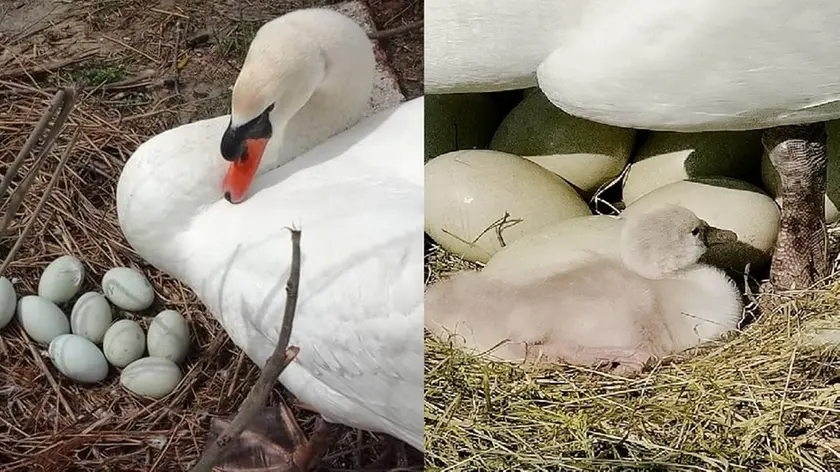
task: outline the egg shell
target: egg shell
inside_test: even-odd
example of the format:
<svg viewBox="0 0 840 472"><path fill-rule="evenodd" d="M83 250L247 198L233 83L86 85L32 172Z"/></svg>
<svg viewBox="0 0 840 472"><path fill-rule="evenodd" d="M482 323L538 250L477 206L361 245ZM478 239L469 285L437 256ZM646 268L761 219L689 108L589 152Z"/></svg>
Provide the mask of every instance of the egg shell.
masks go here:
<svg viewBox="0 0 840 472"><path fill-rule="evenodd" d="M425 165L425 228L430 237L449 251L463 256L467 260L485 262L503 246L498 233L506 244L510 244L521 237L558 221L592 214L588 206L571 186L560 177L521 157L506 153L484 150L465 150L448 153L431 160Z"/></svg>
<svg viewBox="0 0 840 472"><path fill-rule="evenodd" d="M751 270L762 268L769 262L775 244L780 222L780 211L775 202L759 188L744 182L727 178L700 178L676 182L650 192L626 208L622 214L628 216L635 213L648 211L663 204L672 204L684 206L711 225L719 228L731 230L737 234L738 242L713 246L701 260L725 269L743 271L747 263L751 264Z"/></svg>
<svg viewBox="0 0 840 472"><path fill-rule="evenodd" d="M58 306L49 300L35 295L23 296L18 302L17 309L18 319L25 332L37 343L48 344L57 336L70 333L70 325L67 317Z"/></svg>
<svg viewBox="0 0 840 472"><path fill-rule="evenodd" d="M38 295L57 304L67 302L75 296L83 283L85 272L83 264L76 258L69 255L65 255L53 260L45 269L40 278L38 288Z"/></svg>
<svg viewBox="0 0 840 472"><path fill-rule="evenodd" d="M761 179L758 171L763 148L761 140L763 130L692 133L664 132L650 132L635 154L623 184L623 200L627 206L651 191L674 182L691 178L722 176L739 179L755 184L761 184Z"/></svg>
<svg viewBox="0 0 840 472"><path fill-rule="evenodd" d="M130 311L140 311L149 308L153 302L154 298L154 289L145 276L139 271L132 268L124 267L118 267L110 269L103 277L102 282L103 292L106 298L119 308Z"/></svg>
<svg viewBox="0 0 840 472"><path fill-rule="evenodd" d="M87 338L73 334L64 334L56 337L50 342L49 349L50 358L54 366L65 376L82 383L94 383L102 381L107 377L109 368L105 357L101 350Z"/></svg>
<svg viewBox="0 0 840 472"><path fill-rule="evenodd" d="M525 283L571 269L599 256L620 259L619 242L623 220L608 215L594 215L567 219L545 227L533 233L526 235L499 251L491 258L483 269L483 273L492 278L513 283Z"/></svg>
<svg viewBox="0 0 840 472"><path fill-rule="evenodd" d="M128 365L120 374L120 384L128 390L136 394L158 399L163 397L174 391L183 376L179 367L174 363L166 359L155 357L146 357L137 360Z"/></svg>
<svg viewBox="0 0 840 472"><path fill-rule="evenodd" d="M189 344L189 332L187 324L184 318L177 311L171 310L164 310L155 316L148 329L147 336L147 343L149 356L163 358L178 363L182 362L185 358L188 352Z"/></svg>
<svg viewBox="0 0 840 472"><path fill-rule="evenodd" d="M102 342L105 334L112 322L112 310L107 300L102 294L95 292L87 292L78 298L73 307L71 313L70 320L72 332L89 340L97 344Z"/></svg>
<svg viewBox="0 0 840 472"><path fill-rule="evenodd" d="M551 103L538 88L526 96L505 118L496 131L490 144L490 149L521 156L559 175L586 195L591 194L603 184L618 176L627 164L633 149L636 133L634 129L610 126L569 115Z"/></svg>
<svg viewBox="0 0 840 472"><path fill-rule="evenodd" d="M10 280L5 277L0 277L0 329L4 328L12 319L15 313L17 302L17 296L14 288Z"/></svg>
<svg viewBox="0 0 840 472"><path fill-rule="evenodd" d="M466 149L487 148L497 127L504 117L505 111L492 94L482 93L464 93L462 94L439 94L425 96L424 112L425 142L424 151L425 161L451 151Z"/></svg>
<svg viewBox="0 0 840 472"><path fill-rule="evenodd" d="M827 162L826 190L824 216L827 224L832 224L840 221L840 119L827 122L827 140L826 144ZM763 185L773 199L781 206L781 201L779 197L780 179L779 175L769 158L769 154L765 150L761 159L761 169Z"/></svg>
<svg viewBox="0 0 840 472"><path fill-rule="evenodd" d="M142 357L146 349L145 336L142 329L139 324L131 320L124 319L114 323L106 332L103 339L103 351L106 358L111 364L117 367L124 367Z"/></svg>

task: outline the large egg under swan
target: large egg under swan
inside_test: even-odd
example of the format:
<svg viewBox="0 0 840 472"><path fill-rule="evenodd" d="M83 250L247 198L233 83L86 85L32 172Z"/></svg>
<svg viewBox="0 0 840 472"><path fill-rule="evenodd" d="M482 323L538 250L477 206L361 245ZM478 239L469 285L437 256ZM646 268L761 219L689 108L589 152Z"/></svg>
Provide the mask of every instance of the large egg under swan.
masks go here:
<svg viewBox="0 0 840 472"><path fill-rule="evenodd" d="M425 165L425 230L434 240L447 250L472 261L485 262L500 249L525 235L562 220L592 214L588 206L571 186L560 177L527 160L512 154L486 150L465 150L448 153L431 160Z"/></svg>

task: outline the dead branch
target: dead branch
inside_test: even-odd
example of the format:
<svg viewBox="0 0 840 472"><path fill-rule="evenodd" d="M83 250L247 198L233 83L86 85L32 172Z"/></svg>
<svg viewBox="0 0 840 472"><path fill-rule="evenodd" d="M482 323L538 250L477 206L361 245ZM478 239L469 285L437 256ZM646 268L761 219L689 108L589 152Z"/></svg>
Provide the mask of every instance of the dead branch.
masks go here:
<svg viewBox="0 0 840 472"><path fill-rule="evenodd" d="M381 40L390 38L410 31L421 29L423 28L423 20L422 20L393 28L375 32L368 34L368 37L373 40Z"/></svg>
<svg viewBox="0 0 840 472"><path fill-rule="evenodd" d="M39 65L33 66L31 70L21 67L17 67L10 70L0 71L0 79L5 79L14 78L27 75L35 75L54 71L72 65L79 63L88 58L98 53L98 49L92 49L68 58L51 61Z"/></svg>
<svg viewBox="0 0 840 472"><path fill-rule="evenodd" d="M12 219L16 213L36 175L52 148L58 135L62 130L74 105L76 92L71 88L65 88L56 94L44 114L35 127L16 158L11 165L0 185L0 197L6 193L12 181L26 158L43 135L50 120L61 107L44 141L41 151L29 172L9 199L5 214L0 224L0 236L4 235ZM1 275L11 262L38 216L43 209L69 157L80 130L77 126L76 131L68 144L52 177L40 200L32 217L17 239L15 243L0 266Z"/></svg>
<svg viewBox="0 0 840 472"><path fill-rule="evenodd" d="M297 302L300 273L300 245L301 231L296 229L290 229L292 242L292 257L291 270L286 286L286 300L285 309L278 341L272 354L267 361L258 379L242 404L239 411L233 419L215 441L208 446L191 472L211 472L213 467L224 451L234 439L238 437L261 409L266 405L269 394L281 373L292 362L299 352L298 348L289 344Z"/></svg>

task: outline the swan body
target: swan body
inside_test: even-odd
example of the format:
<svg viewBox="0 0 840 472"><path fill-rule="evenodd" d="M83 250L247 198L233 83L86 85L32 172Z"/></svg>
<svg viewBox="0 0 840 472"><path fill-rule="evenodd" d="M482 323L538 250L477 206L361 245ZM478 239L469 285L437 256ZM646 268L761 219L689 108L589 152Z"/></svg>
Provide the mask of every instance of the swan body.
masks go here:
<svg viewBox="0 0 840 472"><path fill-rule="evenodd" d="M427 8L426 85L427 93L478 92L538 86L556 106L576 116L615 126L678 131L744 130L823 121L840 117L840 65L834 54L840 45L840 4L826 0L803 4L786 0L746 0L734 3L722 0L654 1L647 2L583 0L508 2L504 0L432 0Z"/></svg>
<svg viewBox="0 0 840 472"><path fill-rule="evenodd" d="M549 359L588 365L617 361L623 370L636 371L648 360L681 351L718 337L736 328L742 313L741 296L732 281L719 269L697 263L711 241L711 235L729 233L708 226L685 208L667 206L628 220L622 228L620 261L605 256L528 284L515 284L485 276L479 272L465 272L429 288L426 295L426 326L436 335L456 334L455 340L477 351L492 351L491 355L510 361L533 359L534 352Z"/></svg>
<svg viewBox="0 0 840 472"><path fill-rule="evenodd" d="M301 273L296 315L290 343L300 347L299 356L278 378L290 392L330 421L394 436L421 450L423 446L423 343L422 339L423 289L419 276L423 262L423 98L367 116L374 63L369 40L353 21L329 10L297 10L267 24L257 33L234 89L231 114L197 122L165 131L142 144L126 163L116 191L119 222L130 245L149 263L190 287L252 361L263 367L277 342L285 301L285 284L290 272L292 249L288 226L301 229ZM270 138L260 135L263 152L247 159L260 165L255 177L246 184L248 198L235 206L222 198L222 181L236 170L220 156L220 142L235 152L242 134L250 153L249 139L270 127Z"/></svg>

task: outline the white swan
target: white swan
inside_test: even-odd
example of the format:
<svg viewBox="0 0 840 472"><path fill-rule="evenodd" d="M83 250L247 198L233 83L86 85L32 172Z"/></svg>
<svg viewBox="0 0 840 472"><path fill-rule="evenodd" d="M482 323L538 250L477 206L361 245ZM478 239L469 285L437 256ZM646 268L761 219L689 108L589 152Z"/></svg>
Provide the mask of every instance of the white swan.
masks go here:
<svg viewBox="0 0 840 472"><path fill-rule="evenodd" d="M723 0L649 1L642 3L623 0L534 0L511 2L504 0L428 0L426 11L425 77L426 93L479 92L539 86L552 102L573 115L617 126L682 131L751 129L822 121L840 117L840 65L834 56L840 42L840 4L826 0L804 4L788 0L745 0L734 3Z"/></svg>
<svg viewBox="0 0 840 472"><path fill-rule="evenodd" d="M492 351L491 355L505 360L520 361L540 356L590 366L605 362L617 362L619 370L626 373L639 371L648 360L688 349L737 328L743 309L740 293L732 281L720 269L697 263L710 245L736 240L735 233L711 227L686 208L670 205L628 217L621 230L619 259L596 255L586 262L566 271L524 284L512 283L489 277L480 272L465 272L429 288L426 294L426 327L440 338L456 333L455 342L462 340L467 347L479 351Z"/></svg>
<svg viewBox="0 0 840 472"><path fill-rule="evenodd" d="M840 43L840 3L818 0L804 4L787 0L703 0L634 2L627 0L530 0L519 2L500 0L429 0L426 7L425 82L427 93L476 92L521 88L538 85L552 103L572 115L615 126L688 132L779 127L767 140L772 160L789 191L782 191L782 221L770 279L778 288L804 287L827 274L824 237L819 237L823 220L826 166L824 137L819 125L797 130L789 127L840 118L840 65L835 56ZM807 189L797 192L798 182L808 182Z"/></svg>
<svg viewBox="0 0 840 472"><path fill-rule="evenodd" d="M278 379L291 393L331 422L392 435L423 450L423 286L421 277L423 260L423 101L421 97L364 119L371 95L374 60L371 43L362 29L349 18L329 10L310 9L291 12L264 25L255 36L233 91L232 113L168 130L142 144L126 163L116 190L119 223L131 247L152 265L189 286L256 365L263 366L277 341L285 302L284 285L290 271L291 245L288 226L302 229L302 262L299 299L291 343L300 347L300 354ZM222 199L223 190L236 206Z"/></svg>

